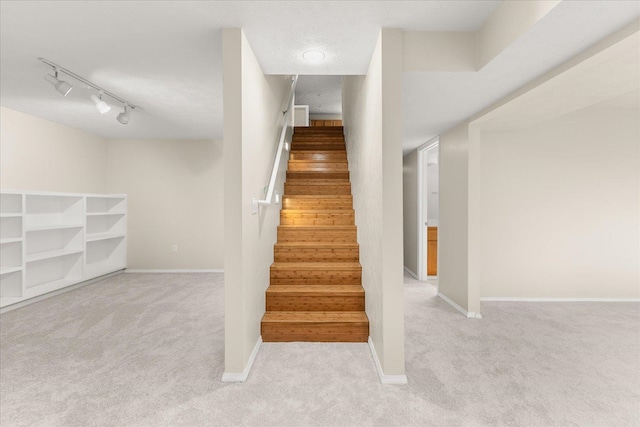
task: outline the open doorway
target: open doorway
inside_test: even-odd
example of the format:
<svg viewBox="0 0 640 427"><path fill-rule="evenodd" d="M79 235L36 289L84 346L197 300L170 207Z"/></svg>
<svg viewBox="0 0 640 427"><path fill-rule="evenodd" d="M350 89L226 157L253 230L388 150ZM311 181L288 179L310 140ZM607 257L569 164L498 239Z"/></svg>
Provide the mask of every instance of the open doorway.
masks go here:
<svg viewBox="0 0 640 427"><path fill-rule="evenodd" d="M419 196L418 213L419 251L419 280L429 282L437 286L438 266L438 240L439 218L439 155L438 138L434 138L418 149L418 161L419 183L418 188Z"/></svg>

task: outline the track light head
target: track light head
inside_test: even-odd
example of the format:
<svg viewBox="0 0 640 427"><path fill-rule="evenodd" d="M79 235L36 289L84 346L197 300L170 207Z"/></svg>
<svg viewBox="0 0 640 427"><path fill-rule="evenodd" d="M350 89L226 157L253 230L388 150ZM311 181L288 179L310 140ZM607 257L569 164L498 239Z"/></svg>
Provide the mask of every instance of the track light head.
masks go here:
<svg viewBox="0 0 640 427"><path fill-rule="evenodd" d="M124 125L128 124L129 123L131 110L128 105L127 106L125 103L123 112L120 113L117 117L118 122L119 122Z"/></svg>
<svg viewBox="0 0 640 427"><path fill-rule="evenodd" d="M56 90L64 96L65 96L72 90L73 86L65 81L59 80L58 77L58 71L56 70L54 75L49 74L45 76L45 80L52 84Z"/></svg>
<svg viewBox="0 0 640 427"><path fill-rule="evenodd" d="M103 96L101 94L98 96L92 94L90 97L93 102L94 102L96 107L101 114L104 114L111 110L111 106L100 98Z"/></svg>

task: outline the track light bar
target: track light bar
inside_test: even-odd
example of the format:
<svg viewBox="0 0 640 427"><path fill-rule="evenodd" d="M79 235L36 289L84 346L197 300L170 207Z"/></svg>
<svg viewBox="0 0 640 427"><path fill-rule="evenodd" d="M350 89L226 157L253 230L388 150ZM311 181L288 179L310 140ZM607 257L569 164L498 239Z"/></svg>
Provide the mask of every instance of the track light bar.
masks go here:
<svg viewBox="0 0 640 427"><path fill-rule="evenodd" d="M51 83L56 89L59 92L65 96L69 93L73 86L66 82L58 79L58 73L61 72L93 89L97 91L99 95L90 95L100 113L103 114L110 110L111 106L102 100L103 94L123 104L124 106L124 111L118 115L117 119L120 123L125 124L129 122L131 110L140 107L110 92L82 77L65 68L58 65L44 58L41 57L37 59L55 69L54 70L55 75L46 75L44 79Z"/></svg>

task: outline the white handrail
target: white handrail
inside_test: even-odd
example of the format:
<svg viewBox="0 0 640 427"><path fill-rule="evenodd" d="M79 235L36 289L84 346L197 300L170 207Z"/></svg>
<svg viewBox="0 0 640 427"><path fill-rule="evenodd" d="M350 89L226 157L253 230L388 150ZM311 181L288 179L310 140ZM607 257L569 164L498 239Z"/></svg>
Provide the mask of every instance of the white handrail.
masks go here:
<svg viewBox="0 0 640 427"><path fill-rule="evenodd" d="M265 199L260 199L252 198L252 204L255 210L258 205L268 205L272 203L273 194L283 150L285 143L286 136L289 123L289 118L294 108L292 104L298 77L296 74L292 79L290 91L288 99L287 108L284 112L284 120L276 154L272 171Z"/></svg>

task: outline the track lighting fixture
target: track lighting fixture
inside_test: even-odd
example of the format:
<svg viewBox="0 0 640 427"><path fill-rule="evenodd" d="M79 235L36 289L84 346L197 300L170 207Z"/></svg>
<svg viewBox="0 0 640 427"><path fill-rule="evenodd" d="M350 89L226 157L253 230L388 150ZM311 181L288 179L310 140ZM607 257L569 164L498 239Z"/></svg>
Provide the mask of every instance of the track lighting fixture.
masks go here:
<svg viewBox="0 0 640 427"><path fill-rule="evenodd" d="M124 109L117 117L118 122L125 125L129 123L130 117L130 111L129 106L125 103L124 108Z"/></svg>
<svg viewBox="0 0 640 427"><path fill-rule="evenodd" d="M65 81L63 81L58 79L58 70L54 68L54 75L49 74L45 76L45 80L52 84L56 90L64 96L65 96L70 92L73 86Z"/></svg>
<svg viewBox="0 0 640 427"><path fill-rule="evenodd" d="M93 94L89 97L95 104L96 107L101 114L105 114L111 110L111 106L107 102L103 100L103 96L107 96L121 103L124 107L123 111L117 115L117 119L120 124L128 124L130 120L131 111L139 107L132 103L108 91L80 76L44 58L37 58L42 62L53 68L54 74L45 76L45 79L53 85L58 92L65 96L70 92L73 86L65 81L59 79L57 74L62 73L84 84L89 89L93 89L97 91L98 95Z"/></svg>
<svg viewBox="0 0 640 427"><path fill-rule="evenodd" d="M93 95L90 96L90 99L92 99L96 106L96 107L101 114L104 114L111 110L111 106L109 104L102 100L102 93L99 93L99 96Z"/></svg>

